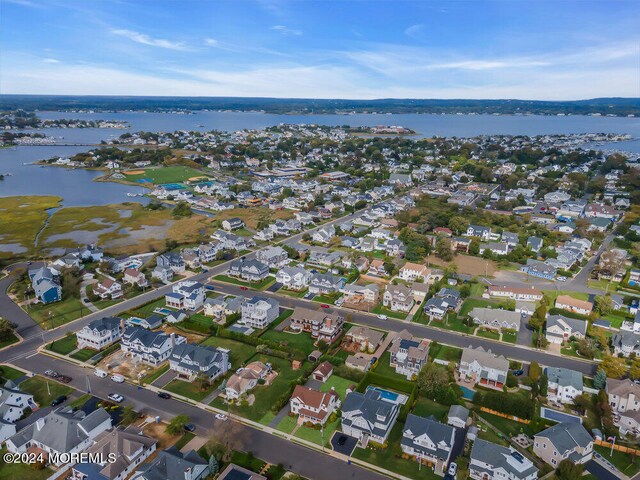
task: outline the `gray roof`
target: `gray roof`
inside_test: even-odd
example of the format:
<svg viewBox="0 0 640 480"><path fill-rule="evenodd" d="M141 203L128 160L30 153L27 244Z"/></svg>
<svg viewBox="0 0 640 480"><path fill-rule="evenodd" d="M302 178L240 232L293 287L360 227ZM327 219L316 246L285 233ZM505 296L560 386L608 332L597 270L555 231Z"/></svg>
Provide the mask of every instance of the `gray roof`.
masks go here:
<svg viewBox="0 0 640 480"><path fill-rule="evenodd" d="M104 318L97 319L90 322L87 327L92 330L96 330L100 332L108 331L116 329L121 324L121 319L116 317L102 317Z"/></svg>
<svg viewBox="0 0 640 480"><path fill-rule="evenodd" d="M469 416L469 411L466 407L459 405L452 405L449 410L448 414L448 418L457 418L462 420L466 422Z"/></svg>
<svg viewBox="0 0 640 480"><path fill-rule="evenodd" d="M209 346L205 346L183 343L173 348L170 359L177 362L180 367L185 368L197 373L202 372L211 375L217 375L228 365L228 351ZM201 369L209 367L206 370Z"/></svg>
<svg viewBox="0 0 640 480"><path fill-rule="evenodd" d="M421 452L426 455L431 455L439 458L448 459L454 444L455 436L455 431L452 426L446 425L431 419L418 416L413 414L409 414L405 423L401 444L412 448ZM426 437L433 443L433 447L416 443L414 439L418 437Z"/></svg>
<svg viewBox="0 0 640 480"><path fill-rule="evenodd" d="M562 456L565 452L574 450L577 447L586 448L592 442L592 438L584 427L579 423L559 423L535 435L536 438L541 437L548 438L557 450Z"/></svg>
<svg viewBox="0 0 640 480"><path fill-rule="evenodd" d="M526 478L538 471L531 461L512 448L509 448L480 439L475 439L470 455L470 468L476 471L488 474L489 478L493 478L493 471L502 468L509 474L510 478ZM475 463L474 460L483 464L489 464L489 468L482 467Z"/></svg>
<svg viewBox="0 0 640 480"><path fill-rule="evenodd" d="M560 386L573 386L576 390L583 391L583 377L582 373L570 369L555 367L549 367L545 369L545 374L547 375L549 383L554 383Z"/></svg>
<svg viewBox="0 0 640 480"><path fill-rule="evenodd" d="M547 320L546 328L548 329L555 325L559 325L564 331L564 327L560 323L565 323L570 327L572 332L578 332L584 335L586 334L587 325L587 321L566 317L562 315L550 315Z"/></svg>
<svg viewBox="0 0 640 480"><path fill-rule="evenodd" d="M344 401L342 409L343 413L354 413L359 417L365 420L366 426L352 424L351 420L343 417L342 423L351 426L352 428L383 437L390 431L393 425L392 419L396 417L399 410L399 406L393 403L387 402L381 399L379 391L373 390L369 390L364 394L357 392L352 392L347 395ZM377 423L385 424L387 428L385 429L376 426ZM385 420L378 420L378 416Z"/></svg>
<svg viewBox="0 0 640 480"><path fill-rule="evenodd" d="M57 452L69 452L89 437L85 432L89 432L111 418L104 408L98 408L86 417L84 411L65 412L61 409L51 412L46 416L26 427L9 439L17 446L21 446L31 441L36 441Z"/></svg>
<svg viewBox="0 0 640 480"><path fill-rule="evenodd" d="M168 480L181 479L185 478L185 470L199 466L208 466L208 462L203 459L193 450L187 453L179 452L175 447L171 447L166 450L160 451L154 461L150 463L142 465L138 470L142 475L140 476L146 480Z"/></svg>

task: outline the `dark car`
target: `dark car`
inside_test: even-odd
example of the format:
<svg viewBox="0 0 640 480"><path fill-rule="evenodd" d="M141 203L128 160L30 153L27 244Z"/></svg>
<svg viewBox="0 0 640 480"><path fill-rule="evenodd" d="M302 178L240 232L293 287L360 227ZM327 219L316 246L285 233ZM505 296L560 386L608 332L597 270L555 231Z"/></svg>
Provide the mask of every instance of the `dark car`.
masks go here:
<svg viewBox="0 0 640 480"><path fill-rule="evenodd" d="M51 402L51 406L57 406L61 404L65 401L67 400L67 396L63 395L60 396L56 398Z"/></svg>
<svg viewBox="0 0 640 480"><path fill-rule="evenodd" d="M159 398L166 399L170 399L171 397L171 395L165 392L159 392L158 395Z"/></svg>
<svg viewBox="0 0 640 480"><path fill-rule="evenodd" d="M245 286L241 286L240 289L244 291L247 291L248 289L249 288Z"/></svg>
<svg viewBox="0 0 640 480"><path fill-rule="evenodd" d="M204 287L208 290L212 290L211 291L215 289L214 286L208 285L207 285Z"/></svg>
<svg viewBox="0 0 640 480"><path fill-rule="evenodd" d="M196 427L193 423L189 423L184 426L184 430L188 432L194 432L196 428Z"/></svg>
<svg viewBox="0 0 640 480"><path fill-rule="evenodd" d="M514 376L519 376L523 375L524 371L525 370L519 369L521 370L517 370L513 371Z"/></svg>
<svg viewBox="0 0 640 480"><path fill-rule="evenodd" d="M321 308L327 309L331 307L330 306L326 304L321 304L321 306L320 304Z"/></svg>
<svg viewBox="0 0 640 480"><path fill-rule="evenodd" d="M341 435L338 439L337 443L341 446L345 444L347 439L348 438L344 435Z"/></svg>
<svg viewBox="0 0 640 480"><path fill-rule="evenodd" d="M72 378L68 376L62 375L58 375L56 378L56 380L66 384L66 383L70 383L72 380Z"/></svg>

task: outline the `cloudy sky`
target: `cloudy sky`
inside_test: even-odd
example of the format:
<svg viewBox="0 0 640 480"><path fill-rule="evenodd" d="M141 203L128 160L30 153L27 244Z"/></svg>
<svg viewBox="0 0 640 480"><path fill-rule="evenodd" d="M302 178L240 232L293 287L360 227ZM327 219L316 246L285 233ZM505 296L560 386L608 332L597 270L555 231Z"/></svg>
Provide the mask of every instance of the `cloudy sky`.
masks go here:
<svg viewBox="0 0 640 480"><path fill-rule="evenodd" d="M0 93L288 97L323 98L475 98L576 99L610 96L640 97L640 1L600 1L466 1L356 0L352 1L220 0L0 0Z"/></svg>

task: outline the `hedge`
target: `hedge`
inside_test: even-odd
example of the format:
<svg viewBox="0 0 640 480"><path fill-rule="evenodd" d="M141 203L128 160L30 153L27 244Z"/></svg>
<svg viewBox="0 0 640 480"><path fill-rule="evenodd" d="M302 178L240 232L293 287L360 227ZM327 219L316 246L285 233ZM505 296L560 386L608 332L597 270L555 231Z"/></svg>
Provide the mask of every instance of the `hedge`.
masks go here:
<svg viewBox="0 0 640 480"><path fill-rule="evenodd" d="M279 343L274 341L246 335L226 329L219 329L217 337L219 337L232 339L246 344L256 346L261 345L265 345L270 349L275 351L284 352L287 356L282 358L293 358L302 361L304 361L307 357L306 353L297 349L292 349L285 351L281 349Z"/></svg>
<svg viewBox="0 0 640 480"><path fill-rule="evenodd" d="M407 394L408 398L407 402L401 407L399 415L399 420L404 421L411 409L415 401L417 393L417 384L402 379L392 378L371 371L366 373L366 374L358 385L356 391L363 393L366 391L367 386L373 384L380 387L389 389Z"/></svg>
<svg viewBox="0 0 640 480"><path fill-rule="evenodd" d="M551 315L561 315L566 317L581 320L585 320L585 322L588 318L587 316L576 313L558 308L553 307L548 310L548 314Z"/></svg>

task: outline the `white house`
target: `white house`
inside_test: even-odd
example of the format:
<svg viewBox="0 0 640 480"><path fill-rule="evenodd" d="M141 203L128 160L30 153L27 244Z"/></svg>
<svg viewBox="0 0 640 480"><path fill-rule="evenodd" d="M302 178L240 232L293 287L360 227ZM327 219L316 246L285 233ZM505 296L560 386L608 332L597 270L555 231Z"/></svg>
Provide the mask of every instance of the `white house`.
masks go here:
<svg viewBox="0 0 640 480"><path fill-rule="evenodd" d="M582 373L570 369L554 367L546 367L545 372L548 378L548 397L550 400L557 401L564 404L568 404L572 403L576 396L580 395L584 392L583 385L583 377Z"/></svg>
<svg viewBox="0 0 640 480"><path fill-rule="evenodd" d="M279 313L279 302L275 299L263 297L254 297L242 304L241 313L241 318L240 323L250 327L260 329L264 328L278 317Z"/></svg>
<svg viewBox="0 0 640 480"><path fill-rule="evenodd" d="M509 368L509 361L502 356L498 356L494 354L489 350L485 350L481 347L475 348L469 347L463 349L462 356L458 368L461 380L490 388L501 390L505 384Z"/></svg>
<svg viewBox="0 0 640 480"><path fill-rule="evenodd" d="M179 309L186 309L194 311L202 307L205 299L205 292L204 285L195 281L181 281L172 287L172 292L166 294L165 296L166 306Z"/></svg>
<svg viewBox="0 0 640 480"><path fill-rule="evenodd" d="M186 338L172 333L168 335L163 332L150 331L139 327L127 327L122 337L121 346L122 351L131 355L133 359L153 366L157 366L169 358L171 352L175 346L186 342Z"/></svg>
<svg viewBox="0 0 640 480"><path fill-rule="evenodd" d="M326 423L332 413L338 410L340 403L340 397L333 389L327 392L322 392L312 388L297 384L290 399L290 412L299 416L299 421L322 425Z"/></svg>
<svg viewBox="0 0 640 480"><path fill-rule="evenodd" d="M77 341L77 345L79 349L88 348L99 351L117 341L121 338L124 331L124 326L122 320L116 317L104 317L92 321L76 333Z"/></svg>

